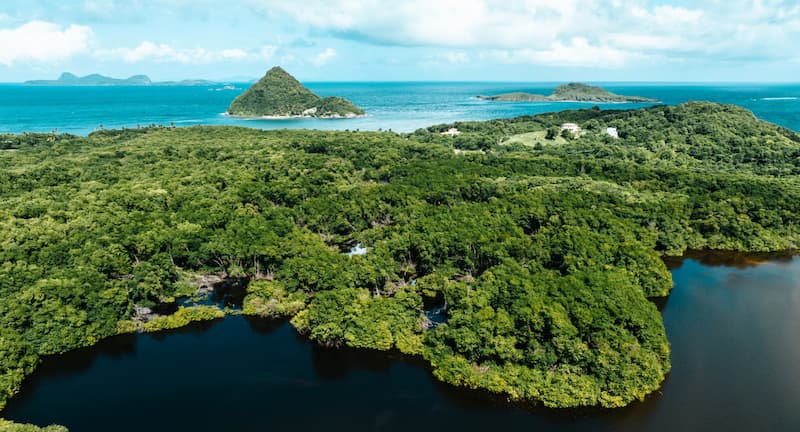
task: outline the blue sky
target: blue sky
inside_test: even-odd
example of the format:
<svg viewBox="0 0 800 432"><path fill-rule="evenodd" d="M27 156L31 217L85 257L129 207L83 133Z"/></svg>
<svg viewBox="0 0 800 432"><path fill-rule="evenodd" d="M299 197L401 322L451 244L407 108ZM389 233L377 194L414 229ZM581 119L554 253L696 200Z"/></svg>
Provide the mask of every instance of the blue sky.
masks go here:
<svg viewBox="0 0 800 432"><path fill-rule="evenodd" d="M394 81L398 80L507 81L798 81L800 66L800 1L792 0L344 0L3 0L0 4L0 83L55 77L65 70L81 75L95 72L120 77L144 73L157 80L200 78L223 80L260 76L272 65L281 65L304 81Z"/></svg>

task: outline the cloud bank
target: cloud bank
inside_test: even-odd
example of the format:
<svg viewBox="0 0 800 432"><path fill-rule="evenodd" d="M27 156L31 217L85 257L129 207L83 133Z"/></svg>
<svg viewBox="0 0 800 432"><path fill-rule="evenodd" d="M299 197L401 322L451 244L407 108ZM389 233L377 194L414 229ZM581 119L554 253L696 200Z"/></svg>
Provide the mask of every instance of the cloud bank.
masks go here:
<svg viewBox="0 0 800 432"><path fill-rule="evenodd" d="M11 66L18 63L32 63L55 62L67 59L77 54L88 51L92 32L89 27L77 25L63 27L53 23L41 21L31 21L18 27L9 29L0 29L0 65Z"/></svg>
<svg viewBox="0 0 800 432"><path fill-rule="evenodd" d="M210 50L203 48L177 48L168 44L145 41L135 47L126 47L98 50L94 52L94 56L102 59L121 60L127 63L138 63L146 61L160 63L205 64L222 61L268 61L278 49L273 46L265 46L254 52L239 48L231 48L219 50Z"/></svg>
<svg viewBox="0 0 800 432"><path fill-rule="evenodd" d="M332 60L337 56L336 50L332 48L328 48L316 55L311 61L315 66L320 67L326 64Z"/></svg>
<svg viewBox="0 0 800 432"><path fill-rule="evenodd" d="M301 3L275 0L250 0L251 7L266 16L291 20L316 33L374 44L474 49L500 60L558 66L620 67L635 61L653 61L699 59L711 57L723 60L741 58L784 59L795 48L800 32L800 4L793 0L711 0L703 2L690 2L685 6L666 5L644 0L507 0L502 2L486 0L412 0L402 1L374 0L348 1L306 0Z"/></svg>
<svg viewBox="0 0 800 432"><path fill-rule="evenodd" d="M124 70L127 65L144 64L161 71L195 70L189 66L204 65L204 70L251 71L260 63L279 63L314 74L352 76L346 67L360 61L363 76L390 63L381 73L388 76L415 77L420 71L449 78L466 71L479 77L523 73L528 66L543 66L542 70L571 70L596 76L619 77L637 70L636 79L649 79L648 73L663 77L705 76L707 70L742 80L762 80L766 73L791 80L800 62L796 49L800 39L800 2L793 0L305 0L296 3L283 0L228 0L222 14L218 0L8 0L0 5L0 68L5 74L24 76L24 72L50 70L69 64L78 69L99 60L106 68Z"/></svg>

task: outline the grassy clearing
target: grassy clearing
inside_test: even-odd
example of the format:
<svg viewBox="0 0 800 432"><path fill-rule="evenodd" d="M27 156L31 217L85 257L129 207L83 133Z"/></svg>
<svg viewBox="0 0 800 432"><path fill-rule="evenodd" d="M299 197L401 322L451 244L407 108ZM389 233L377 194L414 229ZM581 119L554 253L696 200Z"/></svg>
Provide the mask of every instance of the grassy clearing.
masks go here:
<svg viewBox="0 0 800 432"><path fill-rule="evenodd" d="M520 144L531 147L543 146L560 145L566 144L567 140L559 135L553 140L546 139L546 131L537 131L515 135L502 142L503 145Z"/></svg>

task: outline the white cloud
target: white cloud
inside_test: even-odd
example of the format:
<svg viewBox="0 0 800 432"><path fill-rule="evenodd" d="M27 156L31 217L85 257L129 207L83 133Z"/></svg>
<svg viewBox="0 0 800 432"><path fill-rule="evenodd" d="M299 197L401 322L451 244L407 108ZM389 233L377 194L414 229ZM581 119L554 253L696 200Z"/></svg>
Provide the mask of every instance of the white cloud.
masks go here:
<svg viewBox="0 0 800 432"><path fill-rule="evenodd" d="M42 21L31 21L16 28L8 29L0 29L0 64L7 66L22 62L35 63L50 63L64 60L87 51L93 33L89 27L77 25L71 25L65 28L56 24Z"/></svg>
<svg viewBox="0 0 800 432"><path fill-rule="evenodd" d="M452 52L447 52L442 55L443 59L452 64L461 64L469 62L469 56L464 51L459 51L455 52L451 51Z"/></svg>
<svg viewBox="0 0 800 432"><path fill-rule="evenodd" d="M88 16L96 16L107 17L111 16L115 13L126 12L130 13L132 10L125 10L124 12L120 9L123 7L122 2L117 2L113 0L85 0L81 6L82 12ZM138 6L137 2L130 2L129 6Z"/></svg>
<svg viewBox="0 0 800 432"><path fill-rule="evenodd" d="M310 60L315 66L320 67L326 64L336 57L337 53L335 49L331 48L326 48L325 50L319 53Z"/></svg>
<svg viewBox="0 0 800 432"><path fill-rule="evenodd" d="M270 59L274 57L274 56L278 50L278 46L267 45L260 48L259 53L260 59L265 61Z"/></svg>
<svg viewBox="0 0 800 432"><path fill-rule="evenodd" d="M102 50L98 50L93 54L99 58L122 60L127 63L153 62L160 63L205 64L222 61L266 61L273 57L278 48L274 46L264 46L255 52L239 48L231 48L219 50L211 50L203 48L176 48L169 44L144 41L134 48L123 47Z"/></svg>
<svg viewBox="0 0 800 432"><path fill-rule="evenodd" d="M79 0L60 1L54 0L48 0L44 3L51 12L70 13L79 13L85 20L120 23L143 23L153 16L168 17L177 20L193 19L198 17L207 18L211 17L218 13L221 5L219 0L83 0L78 6ZM228 0L225 6L229 6L232 2Z"/></svg>
<svg viewBox="0 0 800 432"><path fill-rule="evenodd" d="M249 54L247 51L241 49L235 48L237 49L228 49L222 50L221 55L222 58L228 60L242 60L247 58Z"/></svg>
<svg viewBox="0 0 800 432"><path fill-rule="evenodd" d="M157 44L150 41L145 41L133 48L116 48L109 50L100 50L96 54L101 57L107 57L120 59L128 63L138 63L143 61L164 62L193 63L206 63L210 61L208 52L204 49L176 49L168 44Z"/></svg>
<svg viewBox="0 0 800 432"><path fill-rule="evenodd" d="M665 50L680 50L689 45L689 42L678 36L664 36L633 33L613 33L604 38L609 44L620 49L639 51L646 50L662 51Z"/></svg>
<svg viewBox="0 0 800 432"><path fill-rule="evenodd" d="M420 63L429 66L438 66L444 64L458 65L467 63L471 60L469 54L464 51L445 51L426 56ZM394 59L396 64L399 60ZM391 60L386 62L391 64Z"/></svg>
<svg viewBox="0 0 800 432"><path fill-rule="evenodd" d="M505 46L521 47L534 40L545 37L562 26L575 15L578 8L578 0L509 0L503 3L486 0L415 0L399 1L371 0L336 2L324 0L307 0L301 4L275 0L250 0L251 4L264 13L271 16L287 16L301 23L314 28L342 34L349 37L361 37L384 43L404 45L473 46L494 46L499 43Z"/></svg>
<svg viewBox="0 0 800 432"><path fill-rule="evenodd" d="M698 23L705 13L703 10L697 9L689 9L667 5L662 5L654 8L649 18L662 25L670 25L692 23Z"/></svg>
<svg viewBox="0 0 800 432"><path fill-rule="evenodd" d="M585 38L575 37L567 45L556 41L550 48L541 50L525 49L501 51L492 51L492 55L496 60L507 63L532 63L550 66L561 66L607 68L618 68L626 64L635 55L624 51L607 46L593 46Z"/></svg>
<svg viewBox="0 0 800 432"><path fill-rule="evenodd" d="M455 48L461 50L500 51L513 60L539 64L596 65L603 63L602 59L611 59L611 66L620 66L643 58L680 61L690 58L713 60L755 58L782 61L795 49L800 36L800 7L795 0L713 0L701 2L682 2L684 6L668 5L656 0L438 0L365 0L353 1L306 0L301 3L278 0L247 0L251 7L274 19L288 19L311 32L376 44ZM580 61L571 55L589 56Z"/></svg>
<svg viewBox="0 0 800 432"><path fill-rule="evenodd" d="M279 60L279 64L284 65L286 65L294 63L297 59L293 54L289 53L282 55Z"/></svg>

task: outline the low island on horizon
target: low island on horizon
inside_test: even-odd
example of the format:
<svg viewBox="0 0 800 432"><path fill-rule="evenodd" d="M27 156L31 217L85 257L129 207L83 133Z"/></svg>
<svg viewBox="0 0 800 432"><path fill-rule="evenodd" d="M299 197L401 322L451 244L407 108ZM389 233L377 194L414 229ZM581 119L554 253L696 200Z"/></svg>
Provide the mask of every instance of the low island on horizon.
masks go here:
<svg viewBox="0 0 800 432"><path fill-rule="evenodd" d="M569 83L557 87L550 96L524 92L517 92L486 96L482 95L477 97L481 100L515 102L583 102L606 103L637 103L658 102L658 100L650 98L638 96L628 96L615 94L597 86L593 86L581 83Z"/></svg>
<svg viewBox="0 0 800 432"><path fill-rule="evenodd" d="M92 74L81 77L69 72L64 72L55 80L29 80L22 83L27 86L78 86L82 87L101 86L199 86L216 85L220 83L214 81L199 79L189 79L177 81L153 81L146 75L134 75L123 79L110 77L99 74Z"/></svg>

